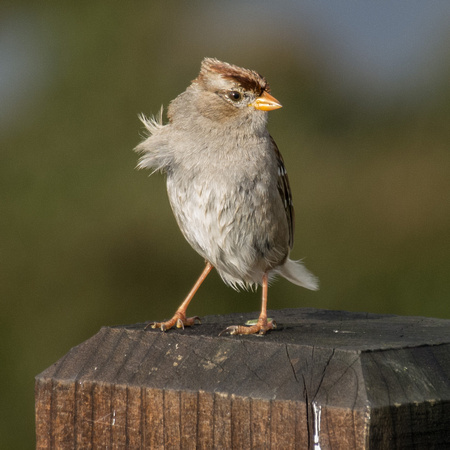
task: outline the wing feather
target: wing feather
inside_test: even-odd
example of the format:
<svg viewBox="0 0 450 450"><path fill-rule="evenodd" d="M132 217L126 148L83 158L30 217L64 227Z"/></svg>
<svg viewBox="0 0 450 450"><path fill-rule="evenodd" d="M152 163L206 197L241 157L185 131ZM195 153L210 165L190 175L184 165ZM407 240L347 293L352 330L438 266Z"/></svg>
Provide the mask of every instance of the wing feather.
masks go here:
<svg viewBox="0 0 450 450"><path fill-rule="evenodd" d="M277 187L285 209L286 217L288 222L289 236L289 245L291 249L293 247L294 239L295 218L294 209L292 201L292 196L288 177L283 158L273 138L270 135L270 137L277 160L278 172L278 180Z"/></svg>

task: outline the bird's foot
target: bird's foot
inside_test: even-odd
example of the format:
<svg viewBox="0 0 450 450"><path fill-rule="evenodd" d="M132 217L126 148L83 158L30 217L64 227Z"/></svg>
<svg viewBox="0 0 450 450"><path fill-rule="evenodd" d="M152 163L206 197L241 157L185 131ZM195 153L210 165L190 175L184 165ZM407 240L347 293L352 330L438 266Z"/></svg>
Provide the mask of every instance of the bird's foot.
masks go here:
<svg viewBox="0 0 450 450"><path fill-rule="evenodd" d="M219 336L224 335L222 334L228 333L231 335L246 335L255 334L264 335L267 331L277 328L275 320L264 318L259 318L255 324L248 326L233 325L228 327L219 334Z"/></svg>
<svg viewBox="0 0 450 450"><path fill-rule="evenodd" d="M154 328L159 328L163 332L168 330L174 327L184 329L185 326L190 326L194 325L197 320L201 324L201 319L197 316L186 318L185 314L177 311L171 319L167 321L163 322L151 322L145 326L144 330L148 329L149 327Z"/></svg>

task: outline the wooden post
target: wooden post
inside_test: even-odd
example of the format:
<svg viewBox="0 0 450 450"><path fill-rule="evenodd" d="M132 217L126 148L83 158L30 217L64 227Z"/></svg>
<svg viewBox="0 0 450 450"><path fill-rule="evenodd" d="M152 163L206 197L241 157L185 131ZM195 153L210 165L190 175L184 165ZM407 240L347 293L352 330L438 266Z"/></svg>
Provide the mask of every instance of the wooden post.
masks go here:
<svg viewBox="0 0 450 450"><path fill-rule="evenodd" d="M143 330L143 324L102 328L95 336L71 350L56 363L37 376L35 389L37 448L116 448L285 449L417 449L450 448L450 321L419 317L406 317L309 309L270 311L269 316L276 320L279 328L263 336L217 336L225 327L258 317L258 313L206 317L201 325L163 333L158 330Z"/></svg>

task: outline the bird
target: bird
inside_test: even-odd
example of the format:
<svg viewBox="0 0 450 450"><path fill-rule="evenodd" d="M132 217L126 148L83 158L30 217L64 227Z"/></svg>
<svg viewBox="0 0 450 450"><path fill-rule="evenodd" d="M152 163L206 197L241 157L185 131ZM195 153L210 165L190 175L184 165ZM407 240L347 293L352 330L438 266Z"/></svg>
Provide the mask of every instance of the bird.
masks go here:
<svg viewBox="0 0 450 450"><path fill-rule="evenodd" d="M267 80L257 72L211 58L203 58L199 74L183 92L170 102L167 113L168 123L163 124L163 107L155 117L140 116L147 133L134 150L141 155L136 168L163 172L166 177L168 198L177 223L186 240L205 261L205 266L199 278L172 318L161 322L152 322L146 326L166 331L174 327L181 328L201 322L198 316L187 317L187 308L198 289L214 267L225 284L237 290L262 286L262 299L259 319L251 325L232 325L222 331L231 335L263 334L277 327L275 321L267 317L268 285L277 274L295 284L311 290L318 290L318 279L300 262L288 258L294 242L294 210L288 176L282 156L274 140L267 130L268 112L283 107L272 95Z"/></svg>

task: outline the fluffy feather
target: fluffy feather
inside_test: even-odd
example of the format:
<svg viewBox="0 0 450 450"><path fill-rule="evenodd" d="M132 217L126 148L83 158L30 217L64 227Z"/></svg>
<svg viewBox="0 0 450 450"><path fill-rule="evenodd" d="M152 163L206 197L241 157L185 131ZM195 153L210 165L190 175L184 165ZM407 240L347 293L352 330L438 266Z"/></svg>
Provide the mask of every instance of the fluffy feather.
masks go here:
<svg viewBox="0 0 450 450"><path fill-rule="evenodd" d="M311 290L319 290L319 285L318 278L314 275L303 265L301 261L294 261L288 258L285 263L276 270L279 274L294 284L298 285Z"/></svg>
<svg viewBox="0 0 450 450"><path fill-rule="evenodd" d="M163 121L163 107L162 105L158 115L148 118L143 114L139 114L139 118L145 127L147 135L145 140L138 145L135 149L136 152L142 155L138 161L137 168L140 169L151 169L153 173L160 170L163 171L169 166L173 158L173 152L170 148L168 143L161 132L164 128Z"/></svg>

